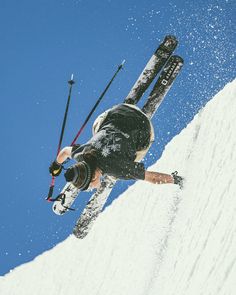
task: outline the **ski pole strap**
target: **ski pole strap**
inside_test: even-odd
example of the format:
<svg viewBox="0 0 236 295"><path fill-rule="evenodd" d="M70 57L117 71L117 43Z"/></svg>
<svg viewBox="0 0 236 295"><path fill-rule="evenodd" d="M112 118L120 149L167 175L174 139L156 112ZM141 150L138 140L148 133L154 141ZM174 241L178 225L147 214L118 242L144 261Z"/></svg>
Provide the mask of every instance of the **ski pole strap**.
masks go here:
<svg viewBox="0 0 236 295"><path fill-rule="evenodd" d="M71 144L71 146L73 146L82 132L87 123L94 112L98 105L101 101L104 96L112 83L115 78L120 70L122 69L125 62L125 59L118 67L115 73L107 85L105 89L100 96L96 102L92 109L88 115L85 120L75 137Z"/></svg>

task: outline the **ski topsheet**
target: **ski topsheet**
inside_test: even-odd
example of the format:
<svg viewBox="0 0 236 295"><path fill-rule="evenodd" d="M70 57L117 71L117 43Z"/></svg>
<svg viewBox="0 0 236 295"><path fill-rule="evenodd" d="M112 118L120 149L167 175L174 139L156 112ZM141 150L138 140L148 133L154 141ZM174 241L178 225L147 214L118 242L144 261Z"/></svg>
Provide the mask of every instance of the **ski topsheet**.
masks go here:
<svg viewBox="0 0 236 295"><path fill-rule="evenodd" d="M144 69L132 88L125 100L125 103L131 104L135 104L139 101L143 94L152 82L156 76L161 70L165 63L166 63L170 56L174 51L178 43L178 42L175 36L169 35L167 35L161 44L156 50L146 65Z"/></svg>
<svg viewBox="0 0 236 295"><path fill-rule="evenodd" d="M177 75L180 71L183 64L183 59L178 56L170 56L173 52L178 42L174 36L166 36L166 37L162 44L158 47L129 93L124 102L131 104L136 104L161 69L165 66L153 88L142 110L150 118L152 117L163 100L168 91L171 87ZM79 238L84 238L87 234L93 223L102 210L105 203L115 183L115 179L105 176L99 189L93 194L78 220L73 230L74 235ZM71 183L67 183L56 200L53 204L53 211L57 214L61 215L70 210L72 205L80 191Z"/></svg>

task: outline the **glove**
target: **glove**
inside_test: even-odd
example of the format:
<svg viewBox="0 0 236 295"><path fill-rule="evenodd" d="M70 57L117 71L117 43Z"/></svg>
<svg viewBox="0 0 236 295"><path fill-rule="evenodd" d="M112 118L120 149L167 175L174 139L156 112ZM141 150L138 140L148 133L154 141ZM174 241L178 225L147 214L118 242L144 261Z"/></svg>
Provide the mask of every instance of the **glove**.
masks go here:
<svg viewBox="0 0 236 295"><path fill-rule="evenodd" d="M177 171L176 171L172 173L171 174L174 180L174 184L180 185L179 186L182 190L183 186L184 178L180 176L179 176Z"/></svg>
<svg viewBox="0 0 236 295"><path fill-rule="evenodd" d="M55 161L53 161L49 167L49 171L52 176L59 176L62 170L62 164L58 163L55 159Z"/></svg>

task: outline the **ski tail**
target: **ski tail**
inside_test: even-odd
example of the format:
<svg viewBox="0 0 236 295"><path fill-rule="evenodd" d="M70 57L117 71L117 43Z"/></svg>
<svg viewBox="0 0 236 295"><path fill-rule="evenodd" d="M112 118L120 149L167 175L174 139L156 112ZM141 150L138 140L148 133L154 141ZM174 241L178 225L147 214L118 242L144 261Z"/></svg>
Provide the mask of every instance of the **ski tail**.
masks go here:
<svg viewBox="0 0 236 295"><path fill-rule="evenodd" d="M152 82L156 76L161 70L175 49L178 43L178 42L175 36L169 35L167 36L166 36L164 40L154 53L151 58L146 65L144 69L132 88L125 100L124 103L133 104L137 104L140 99L149 86Z"/></svg>
<svg viewBox="0 0 236 295"><path fill-rule="evenodd" d="M115 184L115 179L112 178L108 176L105 176L103 180L99 189L93 194L88 203L84 209L81 215L77 221L75 226L74 227L73 232L74 236L80 239L82 239L87 235L93 224L96 219L102 210L111 192L113 187Z"/></svg>
<svg viewBox="0 0 236 295"><path fill-rule="evenodd" d="M171 56L163 70L160 75L160 76L154 86L146 102L142 109L143 112L151 119L160 105L166 95L171 87L175 79L179 73L184 63L183 59L179 56L175 55Z"/></svg>

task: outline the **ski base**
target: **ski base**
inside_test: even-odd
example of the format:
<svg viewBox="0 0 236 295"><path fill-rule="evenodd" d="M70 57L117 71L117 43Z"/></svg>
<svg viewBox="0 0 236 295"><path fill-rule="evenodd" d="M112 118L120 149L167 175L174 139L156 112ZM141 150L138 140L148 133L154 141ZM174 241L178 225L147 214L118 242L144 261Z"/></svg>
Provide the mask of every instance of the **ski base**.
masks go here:
<svg viewBox="0 0 236 295"><path fill-rule="evenodd" d="M78 195L80 191L79 189L75 187L72 183L67 183L64 187L59 195L58 195L53 204L52 207L53 212L58 215L62 215L68 211L74 209L71 209L71 207Z"/></svg>

